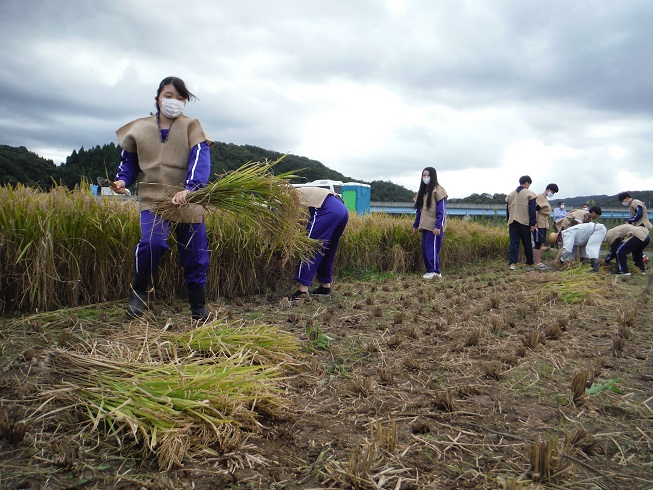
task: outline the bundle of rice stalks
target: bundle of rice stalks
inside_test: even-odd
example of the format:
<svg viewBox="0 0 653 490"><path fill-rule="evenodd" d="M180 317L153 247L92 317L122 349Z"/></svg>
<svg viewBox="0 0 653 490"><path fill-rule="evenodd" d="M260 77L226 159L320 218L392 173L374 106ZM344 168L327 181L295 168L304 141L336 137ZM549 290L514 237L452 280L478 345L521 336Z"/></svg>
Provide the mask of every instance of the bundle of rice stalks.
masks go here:
<svg viewBox="0 0 653 490"><path fill-rule="evenodd" d="M295 336L278 330L277 326L265 324L247 326L238 321L230 321L219 319L183 333L166 333L160 339L168 341L174 345L204 355L231 357L241 352L246 352L252 357L252 361L258 364L272 364L287 363L292 361L291 352L298 351L300 346Z"/></svg>
<svg viewBox="0 0 653 490"><path fill-rule="evenodd" d="M241 221L258 228L259 234L266 237L265 241L270 248L279 252L284 261L295 254L303 261L308 260L319 246L319 242L308 238L296 224L303 218L303 212L299 204L298 196L290 184L290 179L297 177L291 171L274 176L272 169L284 156L273 162L250 162L233 171L227 172L208 184L203 188L188 194L186 205L200 205L209 212L227 213L236 217ZM180 209L167 198L156 201L155 212L165 218Z"/></svg>
<svg viewBox="0 0 653 490"><path fill-rule="evenodd" d="M542 285L543 290L547 292L555 292L557 299L563 301L568 304L574 304L583 303L591 300L594 305L601 306L607 304L606 298L608 295L608 285L599 274L593 273L586 265L577 265L556 272L555 276L555 280Z"/></svg>
<svg viewBox="0 0 653 490"><path fill-rule="evenodd" d="M159 465L163 470L180 465L185 457L191 457L210 445L224 451L239 444L241 430L257 430L256 410L275 414L288 405L278 389L279 369L274 366L253 365L246 353L240 352L227 359L189 359L176 363L137 363L55 349L48 352L48 384L54 388L42 394L49 399L58 401L71 412L81 407L91 420L85 431L88 436L100 429L116 438L121 446L126 437L143 444L143 451L157 454ZM46 418L60 412L62 407L42 416Z"/></svg>

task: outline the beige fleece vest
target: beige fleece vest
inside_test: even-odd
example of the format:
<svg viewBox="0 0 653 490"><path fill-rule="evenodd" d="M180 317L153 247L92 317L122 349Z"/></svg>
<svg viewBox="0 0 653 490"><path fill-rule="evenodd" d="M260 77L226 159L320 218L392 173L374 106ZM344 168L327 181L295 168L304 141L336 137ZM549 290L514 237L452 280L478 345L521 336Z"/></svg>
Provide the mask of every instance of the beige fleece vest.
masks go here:
<svg viewBox="0 0 653 490"><path fill-rule="evenodd" d="M627 242L630 238L635 237L643 241L649 234L649 230L642 226L636 226L629 224L622 224L607 231L606 241L611 244L617 239L621 238L623 242Z"/></svg>
<svg viewBox="0 0 653 490"><path fill-rule="evenodd" d="M508 203L509 223L516 222L527 226L530 224L529 213L529 201L536 198L536 194L528 189L524 188L519 192L513 190L506 198L506 202Z"/></svg>
<svg viewBox="0 0 653 490"><path fill-rule="evenodd" d="M192 146L205 142L210 146L214 143L205 134L198 120L182 115L175 119L168 133L167 141L162 144L156 120L156 116L151 116L138 119L127 124L116 131L119 146L125 150L137 154L139 166L143 174L143 178L139 185L138 194L140 211L154 209L156 199L172 198L176 192L184 189L184 183L188 169L188 159ZM198 223L202 221L203 209L200 205L188 205L178 211L164 217L170 221L185 223Z"/></svg>
<svg viewBox="0 0 653 490"><path fill-rule="evenodd" d="M649 230L653 227L648 217L647 211L646 207L642 201L635 199L633 199L630 204L629 209L629 213L632 218L637 212L637 207L641 206L643 210L643 217L632 225L638 226L642 226Z"/></svg>
<svg viewBox="0 0 653 490"><path fill-rule="evenodd" d="M308 207L320 208L328 195L337 195L337 194L327 189L318 187L301 187L299 188L295 188L298 194L301 206Z"/></svg>
<svg viewBox="0 0 653 490"><path fill-rule="evenodd" d="M589 222L590 220L588 211L580 209L570 211L563 219L556 221L556 226L558 230L562 230L567 229L578 224L585 223Z"/></svg>
<svg viewBox="0 0 653 490"><path fill-rule="evenodd" d="M432 192L431 204L431 208L427 208L427 196L424 197L420 215L420 221L418 227L419 229L424 230L433 231L435 228L437 218L436 214L437 202L448 197L446 190L437 183L436 186ZM444 232L447 226L446 216L444 217L441 231Z"/></svg>
<svg viewBox="0 0 653 490"><path fill-rule="evenodd" d="M552 211L551 206L545 194L542 193L536 196L536 205L540 207L539 211L537 213L537 227L542 228L549 229L549 217Z"/></svg>

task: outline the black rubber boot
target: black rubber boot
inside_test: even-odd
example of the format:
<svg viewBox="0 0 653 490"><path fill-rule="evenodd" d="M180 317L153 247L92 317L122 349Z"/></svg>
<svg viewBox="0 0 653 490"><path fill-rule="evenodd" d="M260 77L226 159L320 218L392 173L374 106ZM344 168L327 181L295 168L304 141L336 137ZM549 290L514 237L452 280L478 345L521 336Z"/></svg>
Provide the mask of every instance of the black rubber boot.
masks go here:
<svg viewBox="0 0 653 490"><path fill-rule="evenodd" d="M131 288L129 302L126 311L129 316L135 318L141 317L148 308L147 299L148 301L148 295L147 291L150 284L150 278L149 274L142 274L136 273Z"/></svg>
<svg viewBox="0 0 653 490"><path fill-rule="evenodd" d="M205 306L205 294L206 290L202 287L203 288L191 289L187 289L188 295L188 300L190 305L191 315L193 320L205 320L209 317L209 313Z"/></svg>
<svg viewBox="0 0 653 490"><path fill-rule="evenodd" d="M591 268L592 272L599 272L599 259L591 258L593 259L590 259L591 264Z"/></svg>

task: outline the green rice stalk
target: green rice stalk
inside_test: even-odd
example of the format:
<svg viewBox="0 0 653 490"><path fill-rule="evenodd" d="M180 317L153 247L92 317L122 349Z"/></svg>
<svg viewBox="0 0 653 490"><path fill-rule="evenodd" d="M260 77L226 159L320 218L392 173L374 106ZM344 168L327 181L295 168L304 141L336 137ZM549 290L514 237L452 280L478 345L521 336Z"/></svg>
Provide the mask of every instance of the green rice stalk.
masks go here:
<svg viewBox="0 0 653 490"><path fill-rule="evenodd" d="M193 204L200 205L211 213L221 213L236 216L240 222L250 226L257 230L259 235L264 237L265 246L280 253L285 261L294 255L304 262L311 258L320 245L318 241L308 238L297 225L303 217L297 193L293 191L289 180L296 177L291 171L274 176L272 169L284 156L273 162L250 162L235 170L227 172L208 184L203 188L188 194L186 206ZM155 212L164 218L179 208L168 198L155 201Z"/></svg>
<svg viewBox="0 0 653 490"><path fill-rule="evenodd" d="M594 304L606 301L608 285L601 275L593 272L585 265L577 264L556 272L555 276L555 280L542 285L542 289L546 292L556 292L558 298L569 304L575 304L582 303L591 298Z"/></svg>
<svg viewBox="0 0 653 490"><path fill-rule="evenodd" d="M186 332L180 333L166 333L162 336L162 340L167 340L176 346L181 347L203 354L215 356L231 357L239 352L245 351L250 353L254 362L268 364L292 361L291 352L298 351L300 346L295 336L278 330L274 325L263 324L247 326L237 321L229 322L223 319L218 319Z"/></svg>
<svg viewBox="0 0 653 490"><path fill-rule="evenodd" d="M177 363L138 363L53 349L47 353L51 365L48 370L49 384L54 387L45 395L56 396L59 402L84 409L91 422L88 432L104 429L122 444L122 437L129 436L137 443L142 440L145 449L158 455L160 466L166 469L178 464L185 455L199 451L209 445L216 445L223 450L233 447L239 439L240 430L257 430L256 410L275 414L288 405L279 390L280 372L278 366L253 364L250 357L242 351L226 359L187 359ZM159 451L158 444L160 440L167 441ZM165 444L174 446L176 451L171 450Z"/></svg>

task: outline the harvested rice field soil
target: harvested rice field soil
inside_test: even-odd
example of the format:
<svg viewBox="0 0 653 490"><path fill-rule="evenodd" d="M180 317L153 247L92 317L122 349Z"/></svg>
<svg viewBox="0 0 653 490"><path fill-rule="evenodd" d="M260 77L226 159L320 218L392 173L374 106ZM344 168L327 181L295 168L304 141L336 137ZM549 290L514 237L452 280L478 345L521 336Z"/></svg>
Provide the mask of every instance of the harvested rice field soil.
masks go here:
<svg viewBox="0 0 653 490"><path fill-rule="evenodd" d="M285 406L276 412L250 407L257 416L228 450L214 445L193 448L198 435L191 433L177 449L189 455L174 465L173 453L162 470L160 456L127 430L116 434L106 420L91 421L92 411L65 408L46 381L53 352L90 357L100 352L119 360L142 355L162 332L189 333L193 328L184 301L153 302L151 317L133 321L124 315L124 304L112 303L31 315L2 317L0 333L0 488L219 489L648 489L653 488L653 310L651 292L653 274L617 278L605 270L593 275L585 267L554 271L508 271L503 261L448 272L442 280L424 280L420 275L367 274L338 280L331 296L292 304L283 296L295 290L290 282L267 294L214 301L208 304L218 324L270 325L296 339L298 348L277 361L283 379L276 380Z"/></svg>

